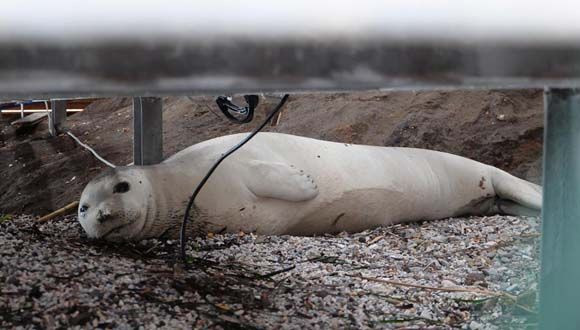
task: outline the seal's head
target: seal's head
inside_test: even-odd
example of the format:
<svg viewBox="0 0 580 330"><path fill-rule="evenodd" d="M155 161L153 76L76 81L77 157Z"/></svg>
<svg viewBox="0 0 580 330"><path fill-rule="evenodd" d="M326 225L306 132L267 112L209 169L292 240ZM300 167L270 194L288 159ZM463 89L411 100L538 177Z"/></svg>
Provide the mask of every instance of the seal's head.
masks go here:
<svg viewBox="0 0 580 330"><path fill-rule="evenodd" d="M141 240L147 217L147 211L151 206L151 187L142 169L132 167L108 169L88 183L81 195L78 212L78 219L89 238L99 238L111 241L134 240Z"/></svg>

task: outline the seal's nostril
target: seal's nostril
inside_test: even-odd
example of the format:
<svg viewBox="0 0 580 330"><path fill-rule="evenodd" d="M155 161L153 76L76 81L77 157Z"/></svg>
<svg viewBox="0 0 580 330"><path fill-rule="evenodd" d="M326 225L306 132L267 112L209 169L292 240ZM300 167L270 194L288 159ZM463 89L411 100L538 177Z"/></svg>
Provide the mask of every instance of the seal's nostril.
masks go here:
<svg viewBox="0 0 580 330"><path fill-rule="evenodd" d="M100 223L106 222L106 221L111 219L112 218L111 214L106 214L101 210L99 210L98 213L97 217L97 221Z"/></svg>
<svg viewBox="0 0 580 330"><path fill-rule="evenodd" d="M109 215L103 215L99 217L98 218L97 220L101 223L105 222L111 219L112 217Z"/></svg>

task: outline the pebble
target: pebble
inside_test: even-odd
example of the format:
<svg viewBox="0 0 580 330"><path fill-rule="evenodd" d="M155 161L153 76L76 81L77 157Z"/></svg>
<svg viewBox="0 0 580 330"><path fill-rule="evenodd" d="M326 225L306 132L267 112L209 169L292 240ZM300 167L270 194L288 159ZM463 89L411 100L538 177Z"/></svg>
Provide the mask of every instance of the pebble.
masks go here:
<svg viewBox="0 0 580 330"><path fill-rule="evenodd" d="M445 280L441 281L441 286L444 287L457 287L457 285L453 282L448 280Z"/></svg>

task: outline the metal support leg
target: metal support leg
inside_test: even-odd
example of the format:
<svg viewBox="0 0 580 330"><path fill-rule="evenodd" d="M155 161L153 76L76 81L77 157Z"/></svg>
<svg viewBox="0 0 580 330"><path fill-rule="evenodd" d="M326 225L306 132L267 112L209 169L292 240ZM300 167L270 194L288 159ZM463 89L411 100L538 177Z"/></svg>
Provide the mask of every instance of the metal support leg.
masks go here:
<svg viewBox="0 0 580 330"><path fill-rule="evenodd" d="M149 97L137 97L133 99L133 115L134 138L133 143L134 165L150 165L159 163L163 160L162 137L162 102L161 98Z"/></svg>
<svg viewBox="0 0 580 330"><path fill-rule="evenodd" d="M49 131L52 136L56 136L59 132L63 124L66 119L66 114L67 100L51 100L51 108L52 110L49 116Z"/></svg>
<svg viewBox="0 0 580 330"><path fill-rule="evenodd" d="M542 237L540 301L540 329L580 329L580 92L570 89L549 89L544 93L545 113L543 195L543 205L542 218L543 224Z"/></svg>

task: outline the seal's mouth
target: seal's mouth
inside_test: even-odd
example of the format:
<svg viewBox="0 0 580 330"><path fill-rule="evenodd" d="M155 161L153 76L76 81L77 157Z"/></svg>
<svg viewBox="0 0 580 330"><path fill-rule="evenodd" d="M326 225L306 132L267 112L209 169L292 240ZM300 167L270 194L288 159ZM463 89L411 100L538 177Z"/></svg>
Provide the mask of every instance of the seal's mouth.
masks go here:
<svg viewBox="0 0 580 330"><path fill-rule="evenodd" d="M118 233L123 229L128 226L132 224L130 223L128 224L124 224L114 227L104 234L105 235L100 236L100 238L105 239L110 235Z"/></svg>

